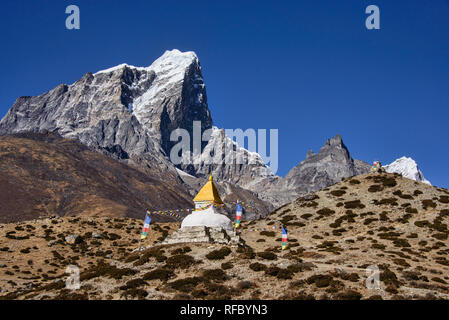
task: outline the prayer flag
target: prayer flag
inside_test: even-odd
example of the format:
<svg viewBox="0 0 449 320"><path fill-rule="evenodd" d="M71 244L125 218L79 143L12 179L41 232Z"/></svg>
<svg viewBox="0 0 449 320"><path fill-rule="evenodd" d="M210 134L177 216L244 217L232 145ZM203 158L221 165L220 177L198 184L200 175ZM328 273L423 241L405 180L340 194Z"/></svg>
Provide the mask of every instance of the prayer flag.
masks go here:
<svg viewBox="0 0 449 320"><path fill-rule="evenodd" d="M238 228L240 225L242 213L242 208L240 204L238 202L236 205L236 213L235 228Z"/></svg>
<svg viewBox="0 0 449 320"><path fill-rule="evenodd" d="M282 250L286 249L287 247L287 242L288 236L286 228L283 225L282 227Z"/></svg>
<svg viewBox="0 0 449 320"><path fill-rule="evenodd" d="M143 228L142 229L141 240L146 238L148 234L150 222L151 222L151 217L147 215L146 215Z"/></svg>

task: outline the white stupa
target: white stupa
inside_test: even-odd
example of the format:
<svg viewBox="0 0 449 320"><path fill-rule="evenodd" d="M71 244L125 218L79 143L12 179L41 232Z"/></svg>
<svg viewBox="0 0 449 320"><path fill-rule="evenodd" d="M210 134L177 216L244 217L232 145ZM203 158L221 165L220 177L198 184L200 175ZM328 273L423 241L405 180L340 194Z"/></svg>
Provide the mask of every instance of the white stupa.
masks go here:
<svg viewBox="0 0 449 320"><path fill-rule="evenodd" d="M208 181L201 189L193 200L195 204L195 211L185 217L181 225L181 230L185 227L191 227L202 226L216 228L222 228L229 231L233 230L233 225L231 220L225 215L223 210L218 207L224 204L220 197L218 191L213 182L212 174L210 174Z"/></svg>

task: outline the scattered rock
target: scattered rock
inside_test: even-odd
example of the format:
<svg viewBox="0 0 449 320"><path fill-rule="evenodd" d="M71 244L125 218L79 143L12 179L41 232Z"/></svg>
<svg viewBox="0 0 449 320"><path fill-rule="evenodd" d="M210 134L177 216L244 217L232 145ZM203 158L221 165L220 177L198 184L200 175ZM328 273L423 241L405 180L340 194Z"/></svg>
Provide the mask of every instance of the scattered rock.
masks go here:
<svg viewBox="0 0 449 320"><path fill-rule="evenodd" d="M82 238L81 236L76 234L73 234L65 237L65 241L69 244L74 245L72 244L77 244L82 242Z"/></svg>
<svg viewBox="0 0 449 320"><path fill-rule="evenodd" d="M99 233L94 231L93 233L92 231L92 238L95 238L100 239L104 237Z"/></svg>
<svg viewBox="0 0 449 320"><path fill-rule="evenodd" d="M50 247L56 244L58 242L55 240L50 240L48 243L48 247Z"/></svg>

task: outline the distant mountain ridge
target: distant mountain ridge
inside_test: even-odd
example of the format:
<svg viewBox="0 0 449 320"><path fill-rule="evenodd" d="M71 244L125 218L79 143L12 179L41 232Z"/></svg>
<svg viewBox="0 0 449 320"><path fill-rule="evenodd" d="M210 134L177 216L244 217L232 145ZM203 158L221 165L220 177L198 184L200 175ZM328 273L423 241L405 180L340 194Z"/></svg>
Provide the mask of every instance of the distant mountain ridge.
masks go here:
<svg viewBox="0 0 449 320"><path fill-rule="evenodd" d="M337 135L332 138L327 140L316 155L313 151L307 151L306 158L288 172L285 178L277 177L266 184L259 185L262 195L263 200L265 196L270 201L275 203L279 206L292 201L303 195L316 191L339 182L344 178L366 173L370 170L370 165L362 161L353 159L350 154L340 135Z"/></svg>

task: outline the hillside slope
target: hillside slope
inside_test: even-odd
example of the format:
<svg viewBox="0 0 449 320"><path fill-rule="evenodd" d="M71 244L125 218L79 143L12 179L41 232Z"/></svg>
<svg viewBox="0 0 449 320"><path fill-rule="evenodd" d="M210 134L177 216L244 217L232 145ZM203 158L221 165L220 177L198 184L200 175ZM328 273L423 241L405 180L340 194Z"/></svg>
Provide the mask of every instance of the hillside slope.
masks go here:
<svg viewBox="0 0 449 320"><path fill-rule="evenodd" d="M158 209L191 208L193 204L190 196L174 175L166 174L164 181L153 175L151 170L139 170L99 153L94 152L75 140L64 139L54 134L25 133L12 136L0 136L0 201L0 222L27 220L44 215L71 216L76 215L129 217L142 218L147 209ZM154 217L157 220L165 217Z"/></svg>
<svg viewBox="0 0 449 320"><path fill-rule="evenodd" d="M449 191L411 180L396 174L366 174L349 179L297 200L278 209L270 215L271 219L287 226L289 233L297 245L299 257L314 257L313 262L317 267L316 271L323 274L339 270L345 273L357 272L362 279L366 267L376 265L381 271L381 293L384 298L391 298L396 295L401 295L411 297L425 293L449 293L449 261L446 256L449 252L448 230L449 214ZM355 287L364 295L369 293L361 283L354 283ZM269 245L279 244L280 239L268 238L264 244ZM264 221L251 224L250 228L260 228L264 226ZM251 234L247 240L257 240Z"/></svg>
<svg viewBox="0 0 449 320"><path fill-rule="evenodd" d="M246 242L246 247L229 247L222 245L201 243L150 247L178 228L180 223L152 223L148 239L143 240L144 251L137 253L141 221L125 218L65 218L37 220L28 223L0 225L0 249L2 297L9 299L262 299L449 299L448 223L449 219L449 190L437 188L392 174L367 174L352 178L295 201L275 211L266 219L242 223L241 236ZM65 290L65 267L71 264L79 265L81 274L81 288L75 291ZM368 266L377 266L380 271L380 289L368 289L365 284ZM289 233L289 249L281 252L280 223L287 225ZM69 244L63 239L70 234L79 234L81 238L78 244Z"/></svg>

